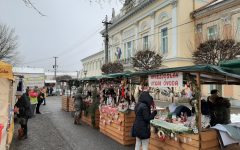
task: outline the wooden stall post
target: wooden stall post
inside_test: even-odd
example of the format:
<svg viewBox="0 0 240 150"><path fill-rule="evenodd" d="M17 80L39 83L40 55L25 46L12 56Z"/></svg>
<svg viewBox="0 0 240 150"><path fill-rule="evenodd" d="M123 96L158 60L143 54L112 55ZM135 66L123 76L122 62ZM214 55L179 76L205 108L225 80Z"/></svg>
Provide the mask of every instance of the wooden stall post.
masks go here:
<svg viewBox="0 0 240 150"><path fill-rule="evenodd" d="M172 98L172 103L174 103L174 95ZM172 87L172 91L174 94L174 87Z"/></svg>
<svg viewBox="0 0 240 150"><path fill-rule="evenodd" d="M201 120L201 97L200 94L197 100L198 102L198 127L199 137L199 141L201 141L201 134L200 133L202 129ZM199 95L201 92L201 87L200 76L200 72L198 72L196 76L197 85L198 91L199 89ZM200 147L201 150L201 144L199 145Z"/></svg>

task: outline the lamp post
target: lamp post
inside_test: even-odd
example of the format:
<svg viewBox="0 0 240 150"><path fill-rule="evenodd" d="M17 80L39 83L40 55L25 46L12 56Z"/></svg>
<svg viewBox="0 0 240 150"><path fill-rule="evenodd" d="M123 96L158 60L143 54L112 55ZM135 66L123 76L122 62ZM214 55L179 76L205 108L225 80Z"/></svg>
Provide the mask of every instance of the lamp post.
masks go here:
<svg viewBox="0 0 240 150"><path fill-rule="evenodd" d="M87 70L84 70L83 72L85 76L86 79L87 71Z"/></svg>

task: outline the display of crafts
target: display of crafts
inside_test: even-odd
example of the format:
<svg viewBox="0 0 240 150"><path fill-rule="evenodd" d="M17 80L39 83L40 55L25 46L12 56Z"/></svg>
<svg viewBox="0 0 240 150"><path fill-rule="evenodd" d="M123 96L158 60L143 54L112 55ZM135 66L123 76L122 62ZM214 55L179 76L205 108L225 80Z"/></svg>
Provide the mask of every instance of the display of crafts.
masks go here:
<svg viewBox="0 0 240 150"><path fill-rule="evenodd" d="M100 98L100 103L104 105L110 106L119 109L117 110L121 112L125 112L129 109L131 109L133 110L135 106L135 100L130 91L130 87L127 83L127 79L123 79L120 84L112 81L107 83L105 82L101 85Z"/></svg>

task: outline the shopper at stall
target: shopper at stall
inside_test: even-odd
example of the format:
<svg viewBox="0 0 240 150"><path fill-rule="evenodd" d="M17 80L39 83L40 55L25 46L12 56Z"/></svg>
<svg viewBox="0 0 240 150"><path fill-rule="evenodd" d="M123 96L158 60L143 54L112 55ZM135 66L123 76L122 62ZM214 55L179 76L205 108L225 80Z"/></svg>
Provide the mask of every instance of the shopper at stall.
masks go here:
<svg viewBox="0 0 240 150"><path fill-rule="evenodd" d="M35 90L31 90L29 91L29 95L31 106L31 113L32 111L31 117L33 117L35 113L36 106L38 102L38 97L37 99L38 95L38 92L36 88L33 89Z"/></svg>
<svg viewBox="0 0 240 150"><path fill-rule="evenodd" d="M151 114L151 105L153 104L153 100L152 96L150 96L149 92L149 88L146 82L143 87L143 90L141 94L140 95L139 100L135 107L135 111L136 117L133 127L132 136L136 136L136 141L135 150L140 150L142 146L142 150L148 150L149 141L150 135L150 120L154 119L157 113L157 112L155 109Z"/></svg>
<svg viewBox="0 0 240 150"><path fill-rule="evenodd" d="M74 120L74 124L80 125L81 123L80 124L81 115L83 108L83 99L87 97L88 96L84 96L83 93L83 88L81 87L79 87L75 96L74 97L74 105L75 109Z"/></svg>
<svg viewBox="0 0 240 150"><path fill-rule="evenodd" d="M41 88L37 98L38 100L38 101L36 109L36 114L41 114L40 110L39 112L40 107L44 100L45 99L44 88Z"/></svg>
<svg viewBox="0 0 240 150"><path fill-rule="evenodd" d="M27 139L27 134L28 130L27 127L28 119L31 114L31 109L30 102L26 94L23 94L23 95L19 92L17 92L16 95L17 99L18 99L16 104L15 105L14 112L17 113L18 119L19 117L19 122L21 126L22 130L23 128L23 133L24 133L22 138L25 139Z"/></svg>

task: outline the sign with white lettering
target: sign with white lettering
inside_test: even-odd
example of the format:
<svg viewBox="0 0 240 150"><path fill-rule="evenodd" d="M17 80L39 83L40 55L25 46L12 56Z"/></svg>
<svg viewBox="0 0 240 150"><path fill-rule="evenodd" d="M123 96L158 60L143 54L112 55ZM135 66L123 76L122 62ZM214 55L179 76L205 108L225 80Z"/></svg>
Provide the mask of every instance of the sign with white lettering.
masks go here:
<svg viewBox="0 0 240 150"><path fill-rule="evenodd" d="M173 73L166 73L162 74L150 75L148 77L149 86L152 87L182 87L183 85L183 74L180 72L175 72Z"/></svg>

